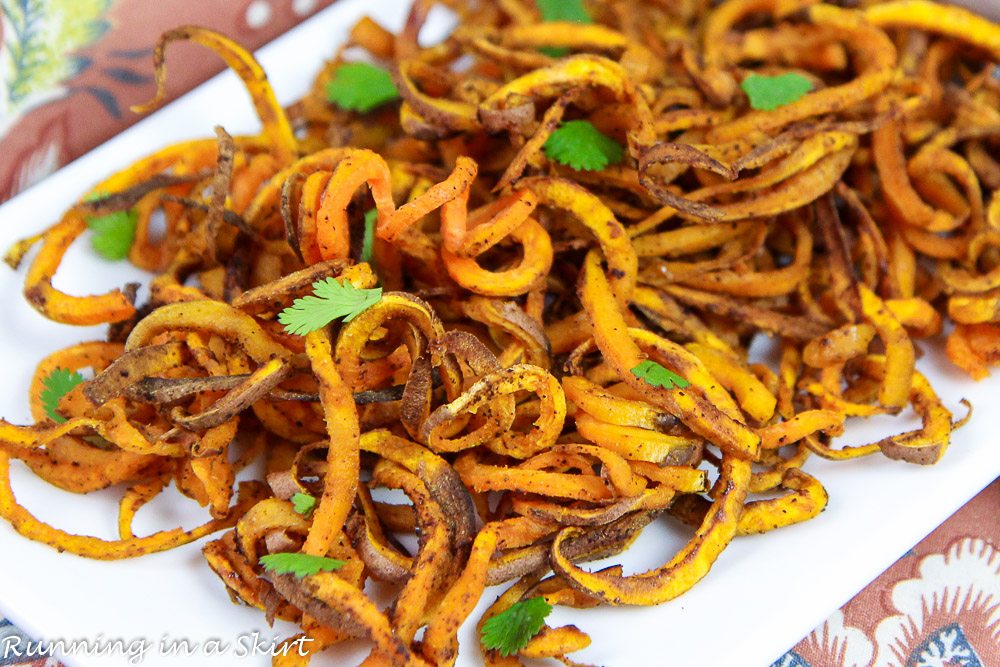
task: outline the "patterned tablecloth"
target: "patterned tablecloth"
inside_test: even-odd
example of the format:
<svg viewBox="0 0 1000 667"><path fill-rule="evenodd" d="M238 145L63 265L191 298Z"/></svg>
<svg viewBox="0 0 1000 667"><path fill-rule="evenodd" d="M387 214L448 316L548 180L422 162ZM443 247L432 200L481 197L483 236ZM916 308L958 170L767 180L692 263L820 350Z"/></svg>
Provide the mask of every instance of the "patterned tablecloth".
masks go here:
<svg viewBox="0 0 1000 667"><path fill-rule="evenodd" d="M9 198L124 129L136 119L126 108L151 97L153 90L149 64L151 45L162 31L182 23L208 25L253 47L260 46L334 0L203 0L183 3L180 16L175 3L140 0L0 0L3 17L0 51L0 201ZM1000 667L1000 483L996 480L770 667ZM170 90L175 97L219 71L216 60L201 58L196 49L180 44L172 48ZM0 666L57 667L55 659L27 661L0 655ZM0 640L21 631L0 617Z"/></svg>
<svg viewBox="0 0 1000 667"><path fill-rule="evenodd" d="M1000 482L999 478L930 534L770 667L1000 667Z"/></svg>
<svg viewBox="0 0 1000 667"><path fill-rule="evenodd" d="M150 100L154 91L151 63L152 46L163 31L184 24L207 25L255 48L276 37L334 0L86 0L0 0L3 19L0 33L0 203L128 127L138 119L128 106ZM204 48L179 42L170 46L168 88L173 99L221 70L221 60L205 57Z"/></svg>

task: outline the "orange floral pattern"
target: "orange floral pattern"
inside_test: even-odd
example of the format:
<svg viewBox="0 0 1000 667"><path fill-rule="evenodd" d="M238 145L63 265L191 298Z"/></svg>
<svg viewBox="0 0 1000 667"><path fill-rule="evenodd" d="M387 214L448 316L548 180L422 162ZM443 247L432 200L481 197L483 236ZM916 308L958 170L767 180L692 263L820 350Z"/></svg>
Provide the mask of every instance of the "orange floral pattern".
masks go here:
<svg viewBox="0 0 1000 667"><path fill-rule="evenodd" d="M998 479L941 525L817 629L774 663L771 667L997 667L1000 663L1000 483Z"/></svg>

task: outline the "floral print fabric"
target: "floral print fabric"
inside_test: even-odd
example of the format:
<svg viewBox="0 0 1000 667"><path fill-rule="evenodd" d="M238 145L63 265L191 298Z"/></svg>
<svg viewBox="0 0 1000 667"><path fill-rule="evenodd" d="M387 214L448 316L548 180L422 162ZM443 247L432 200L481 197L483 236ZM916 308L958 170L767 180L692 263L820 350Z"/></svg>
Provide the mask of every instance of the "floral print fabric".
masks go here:
<svg viewBox="0 0 1000 667"><path fill-rule="evenodd" d="M210 26L256 49L334 0L207 0L176 2L154 2L150 0L0 0L0 203L140 120L128 107L149 100L155 91L151 59L152 47L163 31L186 23ZM182 44L170 46L170 93L175 97L222 70L222 63L194 45Z"/></svg>
<svg viewBox="0 0 1000 667"><path fill-rule="evenodd" d="M1000 480L996 481L939 527L842 608L770 667L1000 667L1000 499Z"/></svg>

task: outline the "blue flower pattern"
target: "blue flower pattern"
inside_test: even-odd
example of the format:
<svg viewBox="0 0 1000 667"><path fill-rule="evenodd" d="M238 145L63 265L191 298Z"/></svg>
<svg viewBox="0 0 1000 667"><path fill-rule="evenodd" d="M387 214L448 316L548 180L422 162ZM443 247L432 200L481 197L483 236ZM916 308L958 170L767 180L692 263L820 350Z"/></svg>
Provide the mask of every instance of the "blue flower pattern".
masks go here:
<svg viewBox="0 0 1000 667"><path fill-rule="evenodd" d="M15 638L19 639L22 646L32 639L6 619L0 618L0 647L4 647L9 642L13 643L11 638ZM5 655L0 651L0 667L13 667L19 665L24 665L33 663L37 659L20 657L13 654Z"/></svg>
<svg viewBox="0 0 1000 667"><path fill-rule="evenodd" d="M982 663L961 627L958 623L952 623L938 629L929 635L925 641L911 654L907 662L907 667L984 667Z"/></svg>
<svg viewBox="0 0 1000 667"><path fill-rule="evenodd" d="M770 667L813 667L812 665L793 650L783 655L783 656L770 665Z"/></svg>

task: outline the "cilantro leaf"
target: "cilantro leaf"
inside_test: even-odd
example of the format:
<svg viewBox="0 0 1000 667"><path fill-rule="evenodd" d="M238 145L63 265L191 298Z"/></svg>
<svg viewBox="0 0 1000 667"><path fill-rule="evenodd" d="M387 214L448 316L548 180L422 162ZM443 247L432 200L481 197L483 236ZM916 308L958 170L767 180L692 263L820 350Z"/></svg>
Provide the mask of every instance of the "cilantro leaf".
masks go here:
<svg viewBox="0 0 1000 667"><path fill-rule="evenodd" d="M681 376L658 363L650 360L645 360L630 370L632 374L639 378L644 380L650 385L667 389L678 388L682 389L690 386L690 382Z"/></svg>
<svg viewBox="0 0 1000 667"><path fill-rule="evenodd" d="M758 110L765 110L769 111L787 105L796 101L813 89L813 84L809 79L795 72L789 72L778 76L767 76L755 74L751 74L743 80L741 87L748 96L751 108Z"/></svg>
<svg viewBox="0 0 1000 667"><path fill-rule="evenodd" d="M345 561L301 553L286 553L267 554L259 559L259 564L269 572L276 574L291 574L298 578L314 575L320 572L327 572L337 570L346 565Z"/></svg>
<svg viewBox="0 0 1000 667"><path fill-rule="evenodd" d="M538 51L552 58L560 58L570 54L570 49L565 47L544 46L538 48Z"/></svg>
<svg viewBox="0 0 1000 667"><path fill-rule="evenodd" d="M565 21L580 23L592 23L592 18L581 0L536 0L536 5L544 22Z"/></svg>
<svg viewBox="0 0 1000 667"><path fill-rule="evenodd" d="M487 620L482 627L481 636L483 647L499 651L503 656L511 656L525 647L544 625L544 620L552 610L552 606L539 596L518 602L509 608Z"/></svg>
<svg viewBox="0 0 1000 667"><path fill-rule="evenodd" d="M285 331L292 334L303 335L321 328L341 317L344 322L348 322L378 302L382 295L382 288L367 289L357 288L348 282L342 283L329 276L324 280L313 283L314 295L310 295L294 300L293 305L280 312L277 320L285 326Z"/></svg>
<svg viewBox="0 0 1000 667"><path fill-rule="evenodd" d="M295 493L291 498L291 502L293 503L294 511L302 515L306 516L312 512L316 504L316 498L310 494L302 493Z"/></svg>
<svg viewBox="0 0 1000 667"><path fill-rule="evenodd" d="M581 0L536 0L536 5L544 22L561 22L592 23L592 18L584 6ZM538 49L541 53L553 58L560 58L569 54L571 50L565 47L545 46Z"/></svg>
<svg viewBox="0 0 1000 667"><path fill-rule="evenodd" d="M119 261L127 257L134 240L138 214L133 210L123 210L97 216L86 216L87 224L92 233L91 240L92 245L96 252L106 259L113 261ZM100 192L95 192L85 197L85 201L97 201L108 195Z"/></svg>
<svg viewBox="0 0 1000 667"><path fill-rule="evenodd" d="M577 170L596 171L601 170L610 164L619 164L624 157L624 149L618 142L597 130L590 122L583 120L573 120L561 124L549 137L542 147L547 157Z"/></svg>
<svg viewBox="0 0 1000 667"><path fill-rule="evenodd" d="M360 257L360 261L373 264L373 256L376 225L378 214L377 209L373 208L365 213L364 220L364 233Z"/></svg>
<svg viewBox="0 0 1000 667"><path fill-rule="evenodd" d="M326 86L327 99L342 109L365 113L383 104L399 99L399 92L392 80L390 73L386 70L367 63L358 62L343 64L337 68L332 79Z"/></svg>
<svg viewBox="0 0 1000 667"><path fill-rule="evenodd" d="M78 385L84 382L84 378L78 372L57 368L42 380L43 388L40 394L40 399L46 414L49 418L58 423L64 423L68 420L58 412L58 404L63 397Z"/></svg>

